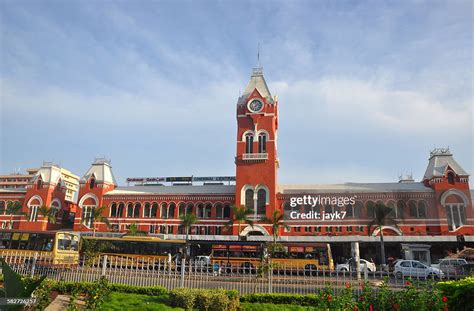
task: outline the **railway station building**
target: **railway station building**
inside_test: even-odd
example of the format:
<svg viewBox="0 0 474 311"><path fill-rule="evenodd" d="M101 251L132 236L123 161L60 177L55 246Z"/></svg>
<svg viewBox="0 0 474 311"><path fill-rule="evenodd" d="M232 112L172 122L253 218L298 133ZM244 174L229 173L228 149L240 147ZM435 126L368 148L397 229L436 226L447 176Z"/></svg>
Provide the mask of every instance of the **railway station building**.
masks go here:
<svg viewBox="0 0 474 311"><path fill-rule="evenodd" d="M272 224L265 219L271 218L276 209L283 214L287 227L278 232L279 240L301 244L318 242L331 243L335 256L346 256L350 250L350 242L360 241L362 257L377 260L380 230L368 232L368 224L374 216L374 204L381 203L393 207L393 215L399 226L385 226L382 230L386 242L387 256L411 258L429 261L431 257L443 257L447 252L474 245L474 225L473 194L469 186L469 174L456 162L449 148L434 149L427 156L427 166L422 180L416 181L410 176L402 176L393 182L328 184L279 184L278 179L279 161L277 149L279 97L271 95L265 80L262 68L254 68L244 93L237 99L236 110L237 127L236 136L235 176L179 177L144 177L127 179L127 186L121 186L116 182L110 160L96 159L85 174L80 177L54 163L44 163L31 177L15 176L17 180L28 180L22 187L4 187L0 189L0 228L37 231L67 229L85 233L91 232L126 233L133 223L142 231L167 238L183 238L185 233L179 216L193 212L199 220L191 229L191 240L216 241L238 240L238 234L244 239L254 241L272 241ZM253 226L243 224L239 233L237 225L228 226L229 220L233 218L232 206L244 206L253 210ZM93 211L102 206L111 226L93 220ZM53 209L55 220L41 214L43 205ZM12 214L7 206L16 201L21 204L21 209Z"/></svg>

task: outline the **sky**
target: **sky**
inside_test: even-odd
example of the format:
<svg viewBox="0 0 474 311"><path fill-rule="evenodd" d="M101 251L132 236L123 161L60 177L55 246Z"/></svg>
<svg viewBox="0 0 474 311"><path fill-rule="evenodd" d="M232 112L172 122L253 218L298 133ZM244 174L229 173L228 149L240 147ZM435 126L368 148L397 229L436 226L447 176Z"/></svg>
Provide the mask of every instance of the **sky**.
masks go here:
<svg viewBox="0 0 474 311"><path fill-rule="evenodd" d="M208 1L48 1L0 0L0 174L40 166L45 161L52 161L82 177L96 157L110 158L116 178L122 186L128 177L189 176L235 176L236 124L236 103L257 64L258 49L266 80L272 94L279 97L278 155L280 160L279 183L397 182L400 173L412 173L415 180L422 180L433 147L449 147L458 163L470 174L474 174L473 113L473 1L447 1Z"/></svg>

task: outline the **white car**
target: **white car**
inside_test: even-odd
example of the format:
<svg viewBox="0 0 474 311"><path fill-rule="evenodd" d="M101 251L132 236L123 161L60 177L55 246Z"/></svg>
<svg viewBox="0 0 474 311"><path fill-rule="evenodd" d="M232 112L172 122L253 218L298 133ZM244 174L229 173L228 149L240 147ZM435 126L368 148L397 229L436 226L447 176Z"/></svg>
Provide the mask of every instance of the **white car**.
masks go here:
<svg viewBox="0 0 474 311"><path fill-rule="evenodd" d="M340 272L355 271L355 263L352 258L343 263L344 264L337 264L336 267L336 271ZM372 262L368 261L364 259L360 259L360 271L363 272L366 266L369 272L375 272L376 270L376 265Z"/></svg>
<svg viewBox="0 0 474 311"><path fill-rule="evenodd" d="M439 269L450 277L461 276L467 273L468 262L464 259L460 258L451 258L447 257L449 258L444 258L439 260L439 262L431 265L431 267Z"/></svg>
<svg viewBox="0 0 474 311"><path fill-rule="evenodd" d="M415 277L430 278L432 277L441 278L445 275L440 269L428 266L419 261L413 260L399 260L395 265L394 273L397 278L410 277Z"/></svg>

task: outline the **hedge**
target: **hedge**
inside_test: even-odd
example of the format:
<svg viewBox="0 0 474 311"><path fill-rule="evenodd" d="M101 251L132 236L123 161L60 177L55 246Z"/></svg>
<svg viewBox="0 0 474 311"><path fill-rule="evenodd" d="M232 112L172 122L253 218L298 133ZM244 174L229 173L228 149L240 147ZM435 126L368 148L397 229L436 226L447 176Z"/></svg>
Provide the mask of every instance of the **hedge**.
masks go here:
<svg viewBox="0 0 474 311"><path fill-rule="evenodd" d="M474 277L470 277L455 281L440 282L436 285L447 298L448 300L447 302L450 310L474 310Z"/></svg>
<svg viewBox="0 0 474 311"><path fill-rule="evenodd" d="M248 294L244 295L240 298L241 302L254 303L261 303L284 304L289 304L305 306L317 306L320 301L320 296L312 294L307 295L293 294Z"/></svg>
<svg viewBox="0 0 474 311"><path fill-rule="evenodd" d="M202 289L178 288L170 291L169 293L172 306L179 307L189 310L212 311L235 311L240 310L240 302L238 292L233 290L213 289L214 290Z"/></svg>
<svg viewBox="0 0 474 311"><path fill-rule="evenodd" d="M135 286L120 284L113 283L109 283L108 287L112 291L126 293L140 294L144 295L155 296L165 295L168 294L168 290L166 288L159 286ZM57 291L61 293L70 293L74 290L80 293L86 292L94 283L90 282L75 282L53 281L48 281L51 282L51 289Z"/></svg>

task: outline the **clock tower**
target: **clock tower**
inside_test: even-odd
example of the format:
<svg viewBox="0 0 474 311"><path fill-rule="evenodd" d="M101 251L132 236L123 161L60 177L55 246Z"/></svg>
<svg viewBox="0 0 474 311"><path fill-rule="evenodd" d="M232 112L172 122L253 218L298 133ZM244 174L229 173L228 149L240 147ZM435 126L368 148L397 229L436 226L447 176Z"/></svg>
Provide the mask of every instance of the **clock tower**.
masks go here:
<svg viewBox="0 0 474 311"><path fill-rule="evenodd" d="M254 211L253 219L257 221L265 217L270 218L276 206L277 172L278 167L277 148L278 110L278 100L276 96L272 96L265 81L262 68L254 68L250 80L243 93L239 98L237 104L237 143L235 163L236 167L236 206L244 206ZM271 235L270 228L265 227L266 233ZM262 231L264 226L258 226Z"/></svg>

